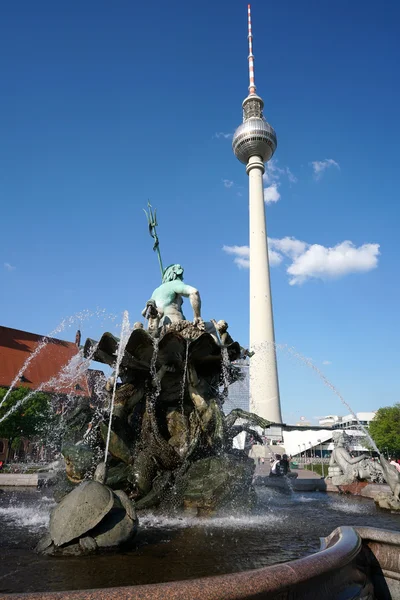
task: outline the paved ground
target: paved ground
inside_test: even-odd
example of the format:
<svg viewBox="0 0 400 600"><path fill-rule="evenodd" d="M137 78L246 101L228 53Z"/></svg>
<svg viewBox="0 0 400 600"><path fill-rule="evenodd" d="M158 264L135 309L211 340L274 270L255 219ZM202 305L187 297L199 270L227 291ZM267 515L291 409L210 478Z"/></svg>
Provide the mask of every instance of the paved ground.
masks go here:
<svg viewBox="0 0 400 600"><path fill-rule="evenodd" d="M38 486L38 474L0 474L0 487L5 486Z"/></svg>
<svg viewBox="0 0 400 600"><path fill-rule="evenodd" d="M298 474L298 479L319 479L322 477L317 473L304 469L293 469L292 472ZM262 464L256 466L255 474L259 476L268 476L270 471L270 466L269 462Z"/></svg>

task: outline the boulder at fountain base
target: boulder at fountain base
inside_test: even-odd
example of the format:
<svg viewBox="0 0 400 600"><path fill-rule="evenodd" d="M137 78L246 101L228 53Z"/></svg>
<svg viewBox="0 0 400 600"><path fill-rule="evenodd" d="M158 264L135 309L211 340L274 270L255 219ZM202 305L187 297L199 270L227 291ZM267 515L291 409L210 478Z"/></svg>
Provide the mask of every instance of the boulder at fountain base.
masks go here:
<svg viewBox="0 0 400 600"><path fill-rule="evenodd" d="M113 492L110 488L96 481L90 480L82 483L63 499L53 510L50 519L50 532L40 540L36 548L36 553L48 555L73 555L90 554L100 550L113 549L126 544L132 540L136 533L138 524L134 507L124 492L120 491Z"/></svg>
<svg viewBox="0 0 400 600"><path fill-rule="evenodd" d="M400 513L400 501L394 497L394 495L390 493L385 493L383 492L378 494L374 497L374 501L378 507L385 510L389 510L392 512L396 512Z"/></svg>
<svg viewBox="0 0 400 600"><path fill-rule="evenodd" d="M246 457L242 458L230 454L210 457L196 461L188 470L185 476L185 487L183 493L183 505L186 510L196 511L200 515L211 514L222 508L252 508L255 504L256 498L254 489L252 485L252 481L255 468L254 461Z"/></svg>

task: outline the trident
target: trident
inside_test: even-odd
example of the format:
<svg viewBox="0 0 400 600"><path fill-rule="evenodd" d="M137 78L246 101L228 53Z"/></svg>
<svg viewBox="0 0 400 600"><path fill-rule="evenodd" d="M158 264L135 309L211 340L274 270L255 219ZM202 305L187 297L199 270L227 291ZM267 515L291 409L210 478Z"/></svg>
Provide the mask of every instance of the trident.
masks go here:
<svg viewBox="0 0 400 600"><path fill-rule="evenodd" d="M156 215L156 209L153 210L151 205L148 200L148 211L143 209L146 215L148 223L149 232L150 236L154 239L153 251L157 252L158 259L161 272L161 278L164 272L159 245L159 241L156 229L158 225Z"/></svg>

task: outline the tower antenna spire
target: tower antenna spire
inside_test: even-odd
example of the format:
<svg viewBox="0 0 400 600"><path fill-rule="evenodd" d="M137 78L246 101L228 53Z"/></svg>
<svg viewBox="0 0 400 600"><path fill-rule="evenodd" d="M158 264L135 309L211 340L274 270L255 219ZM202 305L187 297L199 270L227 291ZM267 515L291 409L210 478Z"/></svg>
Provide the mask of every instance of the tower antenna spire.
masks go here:
<svg viewBox="0 0 400 600"><path fill-rule="evenodd" d="M251 95L256 94L255 78L254 71L254 66L253 43L252 29L251 18L251 6L252 5L248 4L248 37L249 53L248 57L249 69L249 94Z"/></svg>

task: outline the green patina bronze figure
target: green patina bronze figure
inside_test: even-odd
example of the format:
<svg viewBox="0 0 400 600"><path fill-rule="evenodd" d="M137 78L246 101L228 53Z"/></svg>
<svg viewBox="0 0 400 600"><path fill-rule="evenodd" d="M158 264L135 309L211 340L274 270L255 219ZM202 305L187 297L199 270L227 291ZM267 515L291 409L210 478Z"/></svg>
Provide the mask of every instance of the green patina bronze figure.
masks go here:
<svg viewBox="0 0 400 600"><path fill-rule="evenodd" d="M152 292L151 300L154 300L157 308L163 314L159 325L167 325L181 321L186 320L182 310L183 297L188 297L193 311L193 325L202 325L201 310L201 301L199 291L194 287L184 283L183 278L184 268L178 264L174 264L167 267L164 272L161 285Z"/></svg>

